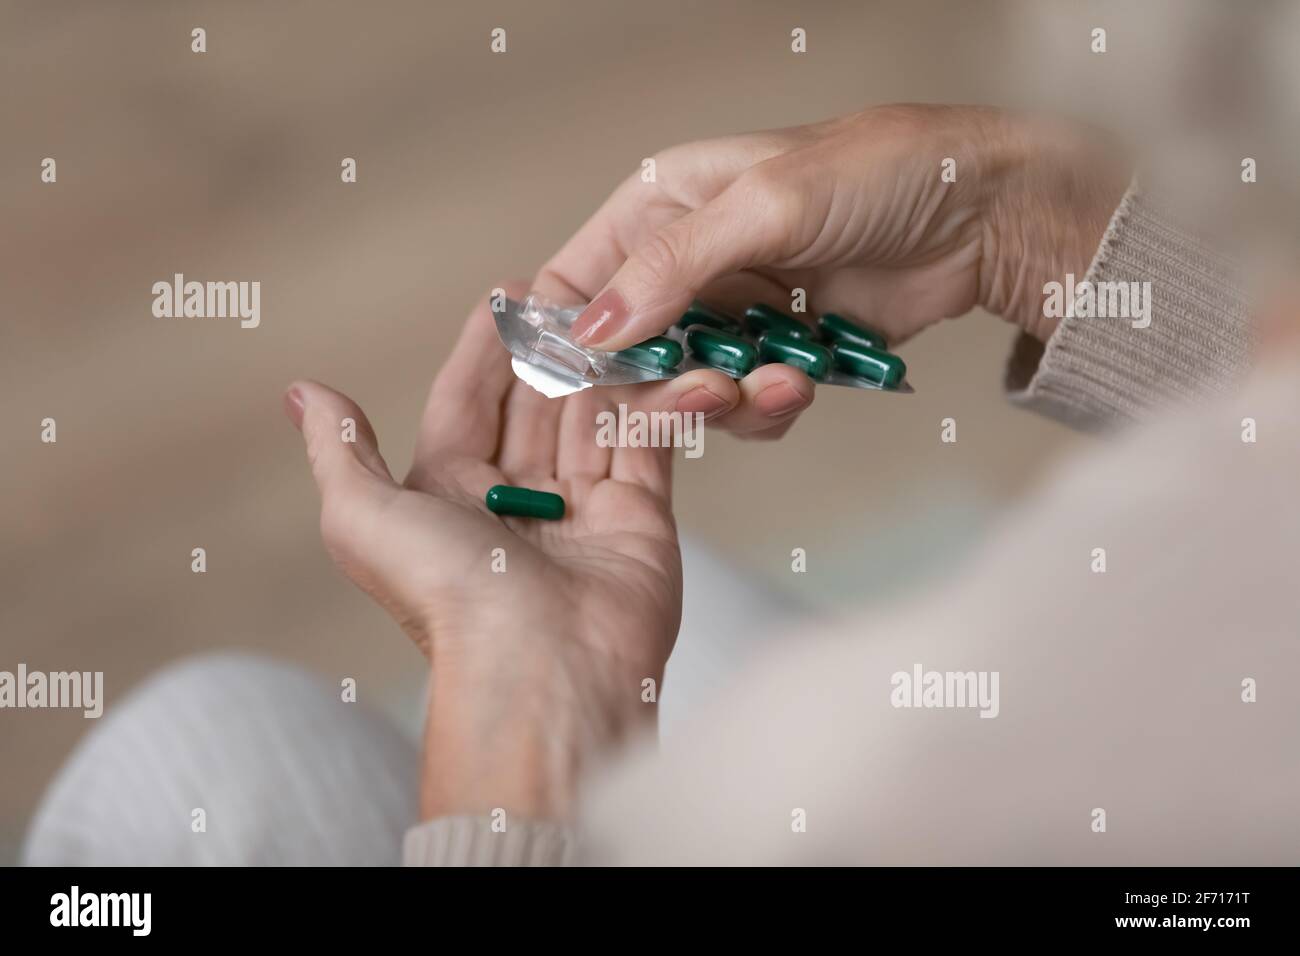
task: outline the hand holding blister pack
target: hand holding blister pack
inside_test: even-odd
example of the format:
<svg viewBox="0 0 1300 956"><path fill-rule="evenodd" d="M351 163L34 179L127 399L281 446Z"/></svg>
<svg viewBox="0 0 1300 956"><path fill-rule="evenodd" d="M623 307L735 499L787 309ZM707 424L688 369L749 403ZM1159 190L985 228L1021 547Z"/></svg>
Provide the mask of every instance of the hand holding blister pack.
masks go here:
<svg viewBox="0 0 1300 956"><path fill-rule="evenodd" d="M696 302L670 331L622 351L608 352L585 348L573 342L569 331L585 306L561 307L534 293L519 301L501 297L493 307L498 334L512 356L512 368L519 378L549 398L562 397L593 386L623 385L671 379L695 369L712 368L739 380L760 364L784 363L802 370L816 383L890 392L911 393L903 360L888 350L881 335L837 314L820 315L816 329L764 304L749 307L741 320Z"/></svg>

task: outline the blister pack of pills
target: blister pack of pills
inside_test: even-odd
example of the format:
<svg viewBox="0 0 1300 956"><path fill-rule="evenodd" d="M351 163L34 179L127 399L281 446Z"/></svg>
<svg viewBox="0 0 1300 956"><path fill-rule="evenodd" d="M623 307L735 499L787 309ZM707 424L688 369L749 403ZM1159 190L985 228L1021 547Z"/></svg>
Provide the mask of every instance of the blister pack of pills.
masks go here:
<svg viewBox="0 0 1300 956"><path fill-rule="evenodd" d="M511 355L515 375L548 397L560 397L594 386L622 385L669 379L699 368L713 368L739 380L760 364L783 363L804 371L815 383L911 394L903 359L889 351L882 335L838 314L821 314L815 328L769 306L758 304L747 309L742 317L735 317L695 302L669 332L615 353L584 348L572 341L569 331L585 306L561 307L535 294L518 301L503 298L493 305L498 334Z"/></svg>

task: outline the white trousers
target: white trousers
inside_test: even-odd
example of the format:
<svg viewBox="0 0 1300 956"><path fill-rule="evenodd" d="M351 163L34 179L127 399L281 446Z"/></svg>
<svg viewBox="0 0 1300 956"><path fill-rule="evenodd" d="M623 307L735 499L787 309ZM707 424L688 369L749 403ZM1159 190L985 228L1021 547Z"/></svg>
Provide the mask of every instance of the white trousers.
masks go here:
<svg viewBox="0 0 1300 956"><path fill-rule="evenodd" d="M293 666L246 654L220 654L184 661L164 669L120 701L112 701L54 779L32 821L22 856L28 865L387 865L399 862L402 834L418 820L419 745L392 722L361 704L342 701L339 688ZM682 629L661 694L661 725L666 748L684 719L720 690L767 639L801 612L696 546L683 546L687 585Z"/></svg>

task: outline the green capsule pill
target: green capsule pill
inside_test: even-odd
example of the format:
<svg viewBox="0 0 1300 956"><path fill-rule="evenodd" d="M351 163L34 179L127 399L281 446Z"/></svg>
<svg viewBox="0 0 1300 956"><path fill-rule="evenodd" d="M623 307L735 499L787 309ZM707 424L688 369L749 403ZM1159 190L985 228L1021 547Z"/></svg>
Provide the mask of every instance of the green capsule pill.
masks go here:
<svg viewBox="0 0 1300 956"><path fill-rule="evenodd" d="M677 323L680 328L685 329L693 325L704 325L731 334L739 334L742 330L741 323L729 315L698 302L693 302Z"/></svg>
<svg viewBox="0 0 1300 956"><path fill-rule="evenodd" d="M696 325L686 330L686 344L692 355L701 361L716 368L742 375L747 374L757 363L757 350L753 344L741 338L701 325Z"/></svg>
<svg viewBox="0 0 1300 956"><path fill-rule="evenodd" d="M745 310L746 329L751 336L757 337L769 331L802 339L812 339L815 332L812 328L774 308L763 304L755 304Z"/></svg>
<svg viewBox="0 0 1300 956"><path fill-rule="evenodd" d="M878 350L885 350L887 346L885 338L873 330L834 313L828 313L820 316L818 320L818 326L824 341L828 343L839 343L865 345Z"/></svg>
<svg viewBox="0 0 1300 956"><path fill-rule="evenodd" d="M497 514L537 518L549 520L561 520L565 512L565 501L560 495L507 485L495 485L487 491L485 500L490 511Z"/></svg>
<svg viewBox="0 0 1300 956"><path fill-rule="evenodd" d="M819 381L826 377L832 365L832 355L828 349L818 344L802 340L794 337L773 332L764 334L759 340L759 355L764 361L782 363L798 368L814 380Z"/></svg>
<svg viewBox="0 0 1300 956"><path fill-rule="evenodd" d="M644 341L619 352L615 356L619 361L656 372L668 371L679 365L683 357L683 350L678 342L663 336L659 336Z"/></svg>
<svg viewBox="0 0 1300 956"><path fill-rule="evenodd" d="M906 373L906 366L902 359L894 354L867 346L851 343L835 343L830 346L836 368L846 373L869 381L887 388L895 388L902 382Z"/></svg>

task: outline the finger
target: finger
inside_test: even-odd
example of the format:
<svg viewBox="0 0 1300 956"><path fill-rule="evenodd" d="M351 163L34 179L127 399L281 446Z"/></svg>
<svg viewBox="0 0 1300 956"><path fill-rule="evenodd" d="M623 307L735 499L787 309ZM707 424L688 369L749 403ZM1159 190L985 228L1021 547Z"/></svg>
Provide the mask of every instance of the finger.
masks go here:
<svg viewBox="0 0 1300 956"><path fill-rule="evenodd" d="M556 473L556 458L560 417L566 402L558 398L548 398L524 382L516 380L506 400L501 431L501 440L496 464L510 478L536 477L553 478Z"/></svg>
<svg viewBox="0 0 1300 956"><path fill-rule="evenodd" d="M793 420L813 403L816 387L804 372L787 365L774 363L759 367L739 383L740 401L725 415L720 417L712 424L741 435L763 432Z"/></svg>
<svg viewBox="0 0 1300 956"><path fill-rule="evenodd" d="M703 422L716 419L736 406L740 400L739 384L724 374L711 370L696 370L674 379L652 384L589 390L607 395L605 411L614 416L611 427L619 428L618 417L640 412L650 414L675 413L670 440L691 450L702 442ZM671 449L648 447L627 447L614 439L614 449L606 465L611 478L641 485L666 498L671 498ZM563 458L557 467L558 477L565 477ZM562 456L567 447L562 433ZM656 424L656 433L661 434Z"/></svg>
<svg viewBox="0 0 1300 956"><path fill-rule="evenodd" d="M642 411L651 415L665 412L677 414L670 437L692 457L695 448L702 447L703 421L717 420L740 402L740 384L719 371L702 369L689 372L677 378L656 383L604 389L610 410L621 417ZM616 444L610 464L610 477L644 486L667 499L671 500L671 450L660 447L630 447ZM656 424L656 434L663 435Z"/></svg>
<svg viewBox="0 0 1300 956"><path fill-rule="evenodd" d="M741 400L739 385L736 380L721 372L709 369L697 369L674 378L658 382L607 389L612 404L624 403L630 409L649 411L673 411L692 414L702 414L706 420L713 421L733 409Z"/></svg>
<svg viewBox="0 0 1300 956"><path fill-rule="evenodd" d="M782 152L786 147L781 130L722 137L707 141L687 143L666 150L655 156L655 176L647 181L642 170L624 180L595 213L543 267L538 276L538 283L562 286L572 293L567 300L588 302L609 282L631 251L664 226L716 198L747 169Z"/></svg>
<svg viewBox="0 0 1300 956"><path fill-rule="evenodd" d="M529 475L567 480L581 477L599 481L608 475L611 449L596 444L597 414L607 403L604 388L588 388L563 398L549 399L518 382L507 404L505 431L497 466L508 475ZM573 285L561 273L544 270L534 280L534 291L551 302L567 305L586 301L589 295Z"/></svg>
<svg viewBox="0 0 1300 956"><path fill-rule="evenodd" d="M392 477L379 451L376 435L369 421L356 403L339 392L313 381L297 381L285 393L286 412L302 434L318 486L323 494L328 486L343 486L378 478L381 483L393 484Z"/></svg>
<svg viewBox="0 0 1300 956"><path fill-rule="evenodd" d="M562 481L577 478L599 480L609 476L613 446L607 442L600 441L602 422L598 416L614 413L606 388L590 388L566 398L560 418L555 470L555 477Z"/></svg>
<svg viewBox="0 0 1300 956"><path fill-rule="evenodd" d="M736 434L738 438L748 441L773 441L781 439L797 421L800 415L794 415L778 425L769 428L756 431Z"/></svg>
<svg viewBox="0 0 1300 956"><path fill-rule="evenodd" d="M539 271L535 281L539 290L556 301L567 303L584 303L590 300L628 256L619 232L626 232L629 224L644 223L647 217L647 203L652 197L648 191L637 189L629 180L619 187L594 214ZM671 214L680 216L680 210Z"/></svg>
<svg viewBox="0 0 1300 956"><path fill-rule="evenodd" d="M373 430L358 406L347 397L317 382L294 382L284 397L286 410L303 435L312 471L321 494L320 532L326 549L343 572L364 591L372 596L404 626L415 617L413 610L429 597L424 587L412 587L412 569L419 563L411 558L424 547L427 524L418 511L408 516L400 513L404 502L433 500L404 491L394 482L380 455ZM338 424L349 419L355 422L355 441L350 441L351 430Z"/></svg>
<svg viewBox="0 0 1300 956"><path fill-rule="evenodd" d="M450 457L464 457L488 461L496 454L501 427L503 402L516 379L511 368L509 353L500 342L491 308L493 296L489 294L474 308L449 357L434 382L424 411L411 472L406 482L409 487L423 488L440 463ZM527 293L527 280L516 280L501 287L507 296L517 298Z"/></svg>
<svg viewBox="0 0 1300 956"><path fill-rule="evenodd" d="M394 496L400 493L380 455L373 429L359 407L345 396L317 382L301 381L293 383L285 395L285 409L302 434L314 478L321 495L321 533L328 550L353 580L365 587L375 556L374 529Z"/></svg>
<svg viewBox="0 0 1300 956"><path fill-rule="evenodd" d="M629 409L649 411L661 410L703 415L710 426L741 434L765 431L795 418L813 402L816 387L805 374L790 366L775 363L760 366L739 382L719 372L711 370L696 370L673 379L651 385L629 386L616 391L615 402L625 402Z"/></svg>
<svg viewBox="0 0 1300 956"><path fill-rule="evenodd" d="M619 447L615 449L612 458L610 476L614 480L635 484L670 502L671 498L673 447ZM691 441L688 450L701 447L697 443L702 441L702 427L697 430L692 426L687 435Z"/></svg>
<svg viewBox="0 0 1300 956"><path fill-rule="evenodd" d="M779 191L769 193L748 186L744 176L707 205L666 225L637 246L605 287L576 321L571 332L578 344L612 351L628 347L669 328L704 287L722 276L781 257L790 241L790 228L795 212L791 204L777 199Z"/></svg>

